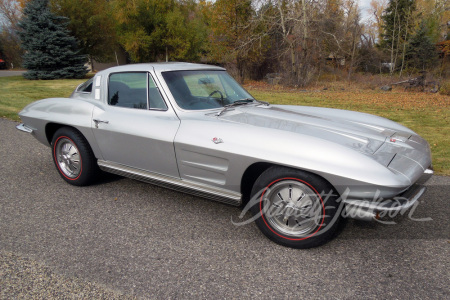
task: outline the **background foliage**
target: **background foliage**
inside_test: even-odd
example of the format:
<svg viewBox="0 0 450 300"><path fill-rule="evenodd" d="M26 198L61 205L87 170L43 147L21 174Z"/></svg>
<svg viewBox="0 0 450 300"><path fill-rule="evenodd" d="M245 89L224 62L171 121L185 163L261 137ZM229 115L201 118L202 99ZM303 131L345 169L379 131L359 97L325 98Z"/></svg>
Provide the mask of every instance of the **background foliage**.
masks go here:
<svg viewBox="0 0 450 300"><path fill-rule="evenodd" d="M424 69L438 77L449 77L450 69L450 3L446 0L372 0L368 16L363 19L357 0L135 0L49 0L53 14L69 18L68 28L77 41L81 50L89 59L101 62L116 61L118 53L124 54L129 62L172 61L191 61L225 65L241 82L245 79L258 80L270 73L282 78L284 83L304 87L325 74L345 73L346 79L351 79L356 72L387 73L410 76ZM23 54L17 34L17 25L22 15L22 9L29 0L0 0L1 27L0 34L0 46L3 58L17 66L21 64Z"/></svg>

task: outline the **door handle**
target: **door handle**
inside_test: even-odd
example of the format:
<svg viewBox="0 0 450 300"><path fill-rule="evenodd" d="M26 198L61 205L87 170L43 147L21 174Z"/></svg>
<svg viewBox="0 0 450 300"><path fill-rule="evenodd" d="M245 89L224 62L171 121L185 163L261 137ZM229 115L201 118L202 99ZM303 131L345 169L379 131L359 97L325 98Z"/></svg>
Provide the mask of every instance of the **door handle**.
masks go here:
<svg viewBox="0 0 450 300"><path fill-rule="evenodd" d="M93 119L94 123L95 123L95 127L98 128L98 124L100 123L109 124L109 121L96 119Z"/></svg>

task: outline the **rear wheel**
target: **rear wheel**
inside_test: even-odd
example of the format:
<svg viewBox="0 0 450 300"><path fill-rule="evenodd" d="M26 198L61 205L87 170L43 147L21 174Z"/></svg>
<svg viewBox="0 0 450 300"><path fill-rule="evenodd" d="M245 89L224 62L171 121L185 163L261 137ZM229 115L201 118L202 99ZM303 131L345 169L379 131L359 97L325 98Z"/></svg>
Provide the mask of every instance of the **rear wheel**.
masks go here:
<svg viewBox="0 0 450 300"><path fill-rule="evenodd" d="M261 174L257 180L252 190L252 200L254 204L251 208L252 213L256 218L255 222L261 231L271 240L282 245L295 248L309 248L321 245L333 238L341 220L340 209L337 201L339 197L333 187L320 177L306 172L288 168L275 166L270 168Z"/></svg>
<svg viewBox="0 0 450 300"><path fill-rule="evenodd" d="M87 141L81 133L74 129L66 127L64 127L57 130L52 139L53 158L55 165L61 176L65 181L73 185L81 186L88 185L96 181L100 173L95 157Z"/></svg>

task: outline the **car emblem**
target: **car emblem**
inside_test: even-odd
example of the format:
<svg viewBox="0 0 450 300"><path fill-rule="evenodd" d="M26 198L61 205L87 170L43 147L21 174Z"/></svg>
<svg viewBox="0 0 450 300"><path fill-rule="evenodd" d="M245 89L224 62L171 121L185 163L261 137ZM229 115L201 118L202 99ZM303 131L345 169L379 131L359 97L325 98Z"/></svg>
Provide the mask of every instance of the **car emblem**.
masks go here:
<svg viewBox="0 0 450 300"><path fill-rule="evenodd" d="M220 138L215 137L211 140L216 144L223 143L223 140Z"/></svg>
<svg viewBox="0 0 450 300"><path fill-rule="evenodd" d="M398 142L404 142L404 140L397 138L391 138L390 141L391 142L393 143Z"/></svg>

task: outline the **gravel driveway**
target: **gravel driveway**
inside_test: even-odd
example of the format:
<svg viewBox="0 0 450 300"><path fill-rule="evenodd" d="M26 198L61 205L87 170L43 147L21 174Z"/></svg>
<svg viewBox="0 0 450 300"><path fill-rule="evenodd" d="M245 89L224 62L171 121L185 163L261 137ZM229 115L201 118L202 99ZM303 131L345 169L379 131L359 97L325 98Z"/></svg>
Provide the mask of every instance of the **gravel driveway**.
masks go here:
<svg viewBox="0 0 450 300"><path fill-rule="evenodd" d="M40 144L32 137L15 129L15 122L0 119L0 295L2 299L37 297L127 298L131 297L184 299L219 298L363 298L440 299L449 298L450 242L449 210L450 177L433 176L426 196L411 217L405 216L396 218L397 225L387 225L350 220L338 238L320 248L305 250L290 249L272 243L261 234L254 224L238 227L232 224L231 220L239 220L239 209L120 177L109 176L97 185L83 188L68 185L58 175L52 162L50 149ZM431 218L431 221L416 221L424 218Z"/></svg>

